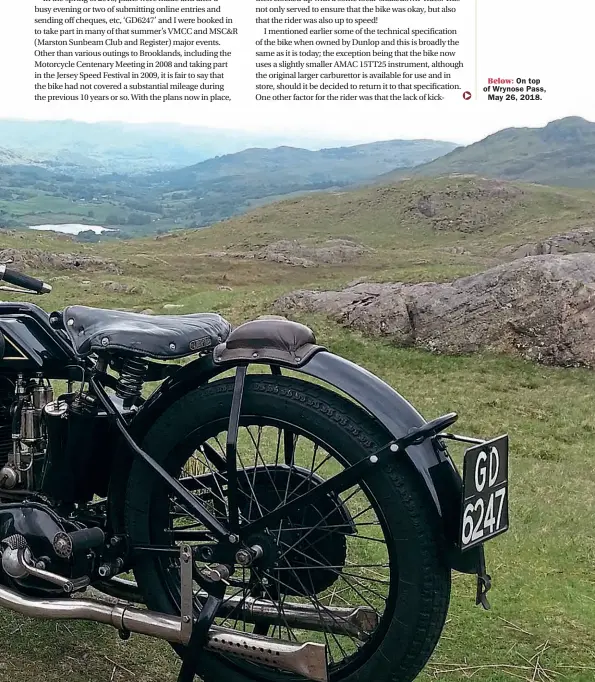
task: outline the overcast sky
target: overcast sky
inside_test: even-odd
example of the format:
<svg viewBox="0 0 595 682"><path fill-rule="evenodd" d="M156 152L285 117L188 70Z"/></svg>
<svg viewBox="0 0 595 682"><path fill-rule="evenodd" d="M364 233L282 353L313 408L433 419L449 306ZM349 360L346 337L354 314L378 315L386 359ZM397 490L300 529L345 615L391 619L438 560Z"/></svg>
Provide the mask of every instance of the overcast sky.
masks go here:
<svg viewBox="0 0 595 682"><path fill-rule="evenodd" d="M585 0L478 0L478 82L480 92L488 77L512 77L539 78L547 89L544 102L485 102L483 93L469 103L458 97L447 104L371 103L356 105L316 104L312 103L229 105L197 105L101 103L87 104L40 104L32 101L32 19L35 2L49 5L48 0L4 0L0 5L0 53L1 117L34 119L123 120L135 122L172 122L259 132L283 133L303 137L364 141L397 138L433 138L469 143L504 127L515 126L539 127L554 119L576 114L595 122L595 96L591 91L592 33L595 23L595 1ZM254 36L250 32L254 0L221 0L245 28L245 50ZM243 73L239 72L229 87L235 93L248 92L252 87L250 58ZM464 12L471 18L476 0L460 0ZM475 68L465 71L469 89L475 92ZM472 53L467 53L467 63L474 63Z"/></svg>

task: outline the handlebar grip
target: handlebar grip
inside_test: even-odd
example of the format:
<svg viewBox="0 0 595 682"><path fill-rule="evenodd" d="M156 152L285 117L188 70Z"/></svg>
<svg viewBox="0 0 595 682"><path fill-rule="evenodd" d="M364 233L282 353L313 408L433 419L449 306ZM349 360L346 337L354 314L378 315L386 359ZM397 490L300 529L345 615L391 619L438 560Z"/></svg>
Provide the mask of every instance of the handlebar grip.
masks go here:
<svg viewBox="0 0 595 682"><path fill-rule="evenodd" d="M0 280L3 280L10 284L30 290L40 294L50 293L53 290L51 286L38 279L34 278L2 265L0 268Z"/></svg>

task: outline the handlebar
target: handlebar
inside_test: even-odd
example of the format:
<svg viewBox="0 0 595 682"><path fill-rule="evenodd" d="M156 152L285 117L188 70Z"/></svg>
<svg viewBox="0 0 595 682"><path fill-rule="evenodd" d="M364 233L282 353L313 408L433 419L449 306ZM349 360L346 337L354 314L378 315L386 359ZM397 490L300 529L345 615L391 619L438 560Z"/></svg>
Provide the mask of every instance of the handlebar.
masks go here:
<svg viewBox="0 0 595 682"><path fill-rule="evenodd" d="M40 294L50 293L52 290L52 286L40 280L29 276L9 268L4 265L0 265L0 281L2 280L8 283L34 292Z"/></svg>

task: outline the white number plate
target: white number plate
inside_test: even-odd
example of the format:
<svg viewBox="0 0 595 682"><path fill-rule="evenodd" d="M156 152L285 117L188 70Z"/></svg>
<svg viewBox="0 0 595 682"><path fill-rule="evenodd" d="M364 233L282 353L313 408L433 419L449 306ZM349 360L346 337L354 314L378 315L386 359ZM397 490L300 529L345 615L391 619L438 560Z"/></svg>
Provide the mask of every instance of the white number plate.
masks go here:
<svg viewBox="0 0 595 682"><path fill-rule="evenodd" d="M503 436L468 449L465 453L463 476L463 497L460 544L462 550L470 549L508 530L509 525L508 502L508 436Z"/></svg>

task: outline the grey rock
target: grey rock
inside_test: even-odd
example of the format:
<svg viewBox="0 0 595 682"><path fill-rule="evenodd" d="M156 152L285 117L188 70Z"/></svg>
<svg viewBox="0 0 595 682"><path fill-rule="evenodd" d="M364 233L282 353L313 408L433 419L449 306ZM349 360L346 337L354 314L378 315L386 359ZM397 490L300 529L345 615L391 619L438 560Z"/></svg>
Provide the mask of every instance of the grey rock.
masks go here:
<svg viewBox="0 0 595 682"><path fill-rule="evenodd" d="M431 196L425 195L418 200L417 207L418 211L423 215L430 218L436 216L438 209L436 202Z"/></svg>
<svg viewBox="0 0 595 682"><path fill-rule="evenodd" d="M373 336L387 337L400 346L414 346L439 353L460 354L486 350L519 355L525 358L552 365L595 367L595 252L565 255L547 255L526 257L450 283L390 284L359 284L341 291L297 291L278 299L273 307L275 312L286 314L295 311L322 312L345 325Z"/></svg>
<svg viewBox="0 0 595 682"><path fill-rule="evenodd" d="M138 293L140 291L139 287L120 282L112 281L103 281L101 283L104 288L112 292L117 293L131 294Z"/></svg>
<svg viewBox="0 0 595 682"><path fill-rule="evenodd" d="M595 252L595 229L588 228L574 231L563 234L554 236L540 242L530 243L520 246L508 246L503 249L502 253L516 258L535 255L556 254L567 254L581 252Z"/></svg>
<svg viewBox="0 0 595 682"><path fill-rule="evenodd" d="M349 239L330 239L320 244L311 244L294 240L281 240L252 251L214 251L198 254L203 257L218 258L231 258L245 260L261 260L301 267L313 267L319 265L335 265L355 262L373 250Z"/></svg>

